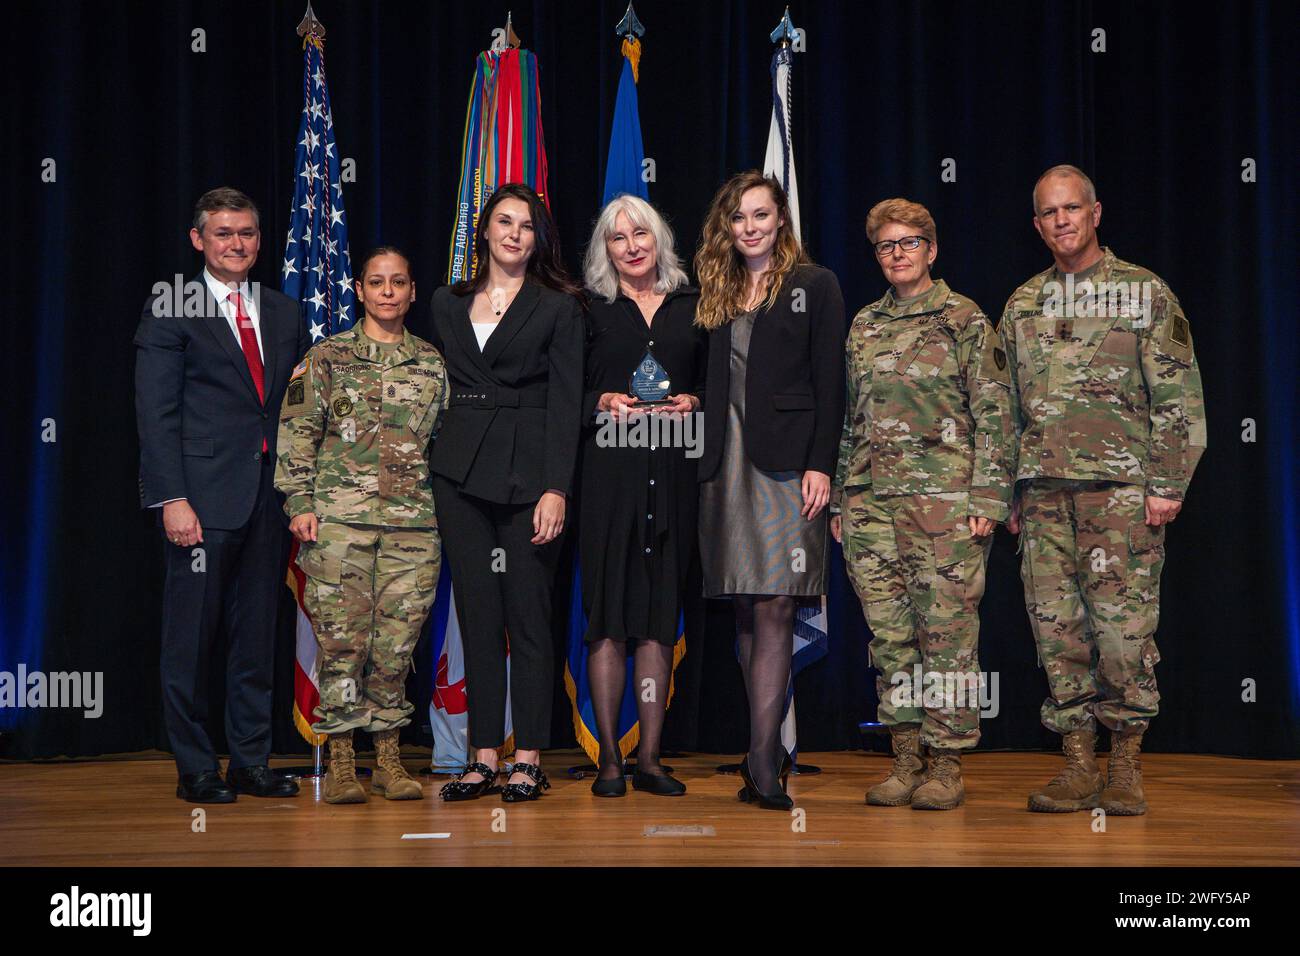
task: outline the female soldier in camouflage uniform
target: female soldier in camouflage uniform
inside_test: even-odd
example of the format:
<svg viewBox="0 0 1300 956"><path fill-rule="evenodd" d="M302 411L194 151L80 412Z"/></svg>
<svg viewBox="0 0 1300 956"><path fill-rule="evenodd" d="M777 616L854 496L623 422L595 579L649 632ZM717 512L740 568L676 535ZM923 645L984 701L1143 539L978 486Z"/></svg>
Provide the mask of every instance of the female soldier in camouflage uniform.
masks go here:
<svg viewBox="0 0 1300 956"><path fill-rule="evenodd" d="M416 296L406 255L383 246L367 256L355 287L365 315L355 326L315 345L292 376L282 408L275 484L285 495L291 530L300 543L298 563L306 575L304 602L320 646L320 700L312 730L329 736L330 760L323 796L328 803L364 802L367 796L356 777L351 733L358 728L373 733L378 757L371 788L389 799L420 799L423 789L400 764L399 729L410 722L413 705L405 699L404 686L414 648L435 595L441 555L427 461L447 392L443 358L435 348L404 329L404 318Z"/></svg>
<svg viewBox="0 0 1300 956"><path fill-rule="evenodd" d="M1007 361L992 326L974 303L929 276L937 251L934 221L925 207L899 198L878 203L867 216L866 231L891 290L856 315L848 337L846 414L832 502L840 501L843 515L832 519L832 532L843 544L847 569L873 634L869 653L878 672L879 718L890 730L896 759L890 776L867 793L868 804L951 810L964 800L959 754L978 743L978 606L984 590L985 562L995 523L1007 520L1015 459ZM920 746L930 749L928 769Z"/></svg>

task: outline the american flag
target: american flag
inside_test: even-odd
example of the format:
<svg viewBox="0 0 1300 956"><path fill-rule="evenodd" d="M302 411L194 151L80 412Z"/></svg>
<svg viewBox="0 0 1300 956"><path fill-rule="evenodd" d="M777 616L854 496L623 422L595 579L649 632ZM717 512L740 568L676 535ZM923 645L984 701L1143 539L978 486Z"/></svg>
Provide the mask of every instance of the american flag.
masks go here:
<svg viewBox="0 0 1300 956"><path fill-rule="evenodd" d="M313 343L351 327L357 319L341 187L339 158L334 139L332 115L324 67L322 38L310 33L304 40L304 105L295 158L295 189L283 268L282 290L301 304ZM319 704L317 646L314 630L302 599L305 577L297 563L298 542L292 543L287 582L298 604L293 716L295 725L307 742L320 747L326 738L311 731L315 707Z"/></svg>
<svg viewBox="0 0 1300 956"><path fill-rule="evenodd" d="M315 35L307 35L304 45L304 104L295 157L295 189L283 268L282 289L289 297L301 302L313 343L352 326L357 319L340 177L340 159L335 144L333 122L323 56L323 41Z"/></svg>

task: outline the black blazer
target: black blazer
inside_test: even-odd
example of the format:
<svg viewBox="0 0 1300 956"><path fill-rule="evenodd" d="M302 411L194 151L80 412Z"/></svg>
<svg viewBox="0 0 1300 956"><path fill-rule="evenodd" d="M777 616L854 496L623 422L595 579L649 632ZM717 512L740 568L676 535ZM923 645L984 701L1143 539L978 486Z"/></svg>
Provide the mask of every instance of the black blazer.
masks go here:
<svg viewBox="0 0 1300 956"><path fill-rule="evenodd" d="M744 446L752 464L765 471L814 470L834 476L843 421L845 394L845 314L842 296L835 274L821 266L799 265L787 278L773 307L756 315L746 366ZM721 462L728 408L732 324L728 324L710 332L706 391L711 399L704 404L704 444L698 471L699 481L711 478Z"/></svg>
<svg viewBox="0 0 1300 956"><path fill-rule="evenodd" d="M578 446L583 384L584 323L581 305L575 297L547 288L530 279L526 281L481 351L469 315L473 295L457 296L448 285L437 289L433 296L431 342L444 355L450 387L450 404L431 451L431 471L458 484L465 493L496 503L519 504L537 501L548 489L570 494Z"/></svg>
<svg viewBox="0 0 1300 956"><path fill-rule="evenodd" d="M161 317L154 314L155 297L148 298L133 341L136 347L135 395L140 453L139 491L142 509L175 498L187 498L204 528L235 530L249 520L261 481L263 439L275 459L279 409L290 375L311 344L298 304L278 291L262 286L259 303L264 373L265 402L260 401L241 347L201 274L194 280L202 288L202 315L173 315L175 303L159 302Z"/></svg>

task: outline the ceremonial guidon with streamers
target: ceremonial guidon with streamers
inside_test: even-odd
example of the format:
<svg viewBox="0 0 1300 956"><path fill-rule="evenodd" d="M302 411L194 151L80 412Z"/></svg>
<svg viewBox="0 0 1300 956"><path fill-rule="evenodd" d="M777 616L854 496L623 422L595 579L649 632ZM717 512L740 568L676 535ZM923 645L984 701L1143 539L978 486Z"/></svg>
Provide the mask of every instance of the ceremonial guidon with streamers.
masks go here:
<svg viewBox="0 0 1300 956"><path fill-rule="evenodd" d="M510 33L514 46L495 46L479 55L467 109L462 152L462 166L449 259L448 283L472 278L478 268L473 256L480 212L498 186L521 181L534 189L550 209L547 181L547 162L542 124L537 57L530 51L516 48L519 40Z"/></svg>
<svg viewBox="0 0 1300 956"><path fill-rule="evenodd" d="M357 319L340 179L340 158L335 145L333 120L324 66L323 41L313 34L304 40L304 105L295 158L295 190L282 272L284 293L302 303L313 343L352 326Z"/></svg>

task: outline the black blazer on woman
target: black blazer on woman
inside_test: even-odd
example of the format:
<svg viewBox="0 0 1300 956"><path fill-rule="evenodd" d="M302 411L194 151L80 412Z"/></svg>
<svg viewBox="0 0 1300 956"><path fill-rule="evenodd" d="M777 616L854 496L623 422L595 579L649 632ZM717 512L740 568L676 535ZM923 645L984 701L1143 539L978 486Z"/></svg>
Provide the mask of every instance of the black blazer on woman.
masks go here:
<svg viewBox="0 0 1300 956"><path fill-rule="evenodd" d="M581 305L575 297L552 290L530 279L525 282L481 352L469 316L472 295L457 296L450 287L440 287L433 296L431 341L444 356L450 385L449 406L431 452L431 471L458 484L466 494L501 504L522 504L538 500L548 489L570 494L578 445L583 385L584 322Z"/></svg>
<svg viewBox="0 0 1300 956"><path fill-rule="evenodd" d="M746 366L744 445L752 464L764 471L816 470L834 476L843 421L845 394L845 315L842 295L835 274L822 267L812 264L797 266L786 279L774 306L756 315ZM710 333L706 390L711 399L704 406L704 446L697 474L701 482L711 478L721 462L728 405L732 327L730 323Z"/></svg>

